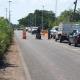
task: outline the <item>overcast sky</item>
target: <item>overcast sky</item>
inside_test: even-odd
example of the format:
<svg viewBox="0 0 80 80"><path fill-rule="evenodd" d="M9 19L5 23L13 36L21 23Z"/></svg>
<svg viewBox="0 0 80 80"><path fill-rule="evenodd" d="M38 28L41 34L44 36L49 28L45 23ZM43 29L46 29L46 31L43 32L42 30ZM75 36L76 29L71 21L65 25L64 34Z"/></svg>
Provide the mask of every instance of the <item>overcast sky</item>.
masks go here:
<svg viewBox="0 0 80 80"><path fill-rule="evenodd" d="M44 9L47 10L52 10L54 13L56 8L55 9L56 4L55 6L56 2L56 0L11 0L12 1L11 4L11 22L14 23L18 23L18 21L17 20L28 15L29 13L33 12L37 9L40 9L41 10L43 5L44 5ZM72 9L74 8L74 4L72 3L76 0L57 0L57 15L60 15L61 12L65 10ZM6 8L8 8L8 13L9 11L9 1L8 3L9 0L0 0L0 16L2 16L6 17ZM77 8L80 8L79 4L80 2L80 0L78 0L78 4ZM8 14L7 15L8 17Z"/></svg>

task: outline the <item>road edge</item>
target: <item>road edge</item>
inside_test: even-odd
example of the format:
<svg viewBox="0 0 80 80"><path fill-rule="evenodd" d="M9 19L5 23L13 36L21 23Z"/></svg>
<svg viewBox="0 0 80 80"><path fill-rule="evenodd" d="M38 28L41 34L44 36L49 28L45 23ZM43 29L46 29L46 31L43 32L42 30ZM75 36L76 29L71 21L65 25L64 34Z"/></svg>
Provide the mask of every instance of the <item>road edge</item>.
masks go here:
<svg viewBox="0 0 80 80"><path fill-rule="evenodd" d="M21 60L21 62L25 75L25 80L31 80L31 78L27 65L24 60L23 56L22 55L22 51L20 49L19 44L18 44L16 39L14 39L14 40L17 45L18 50L19 52L19 56Z"/></svg>

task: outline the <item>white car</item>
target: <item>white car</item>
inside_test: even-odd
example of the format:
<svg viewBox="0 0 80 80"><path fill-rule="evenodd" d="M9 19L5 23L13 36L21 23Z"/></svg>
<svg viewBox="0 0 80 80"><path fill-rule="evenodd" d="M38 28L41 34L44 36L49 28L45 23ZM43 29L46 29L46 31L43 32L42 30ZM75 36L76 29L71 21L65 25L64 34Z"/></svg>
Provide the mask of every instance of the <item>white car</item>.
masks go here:
<svg viewBox="0 0 80 80"><path fill-rule="evenodd" d="M28 27L28 32L31 32L31 27Z"/></svg>
<svg viewBox="0 0 80 80"><path fill-rule="evenodd" d="M57 27L55 27L51 29L50 32L51 38L52 36L55 40L56 32L59 31L55 28Z"/></svg>

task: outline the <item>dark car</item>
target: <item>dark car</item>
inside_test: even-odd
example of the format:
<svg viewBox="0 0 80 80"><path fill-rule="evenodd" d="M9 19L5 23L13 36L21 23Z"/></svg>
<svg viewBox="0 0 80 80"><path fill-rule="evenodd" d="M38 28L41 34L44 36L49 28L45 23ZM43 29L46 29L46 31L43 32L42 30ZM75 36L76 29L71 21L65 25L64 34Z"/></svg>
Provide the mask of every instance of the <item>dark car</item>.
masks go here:
<svg viewBox="0 0 80 80"><path fill-rule="evenodd" d="M37 32L38 27L32 27L32 34L36 34Z"/></svg>
<svg viewBox="0 0 80 80"><path fill-rule="evenodd" d="M79 45L77 44L80 44L80 29L76 29L74 30L73 31L73 32L69 34L69 45L74 44L75 47Z"/></svg>

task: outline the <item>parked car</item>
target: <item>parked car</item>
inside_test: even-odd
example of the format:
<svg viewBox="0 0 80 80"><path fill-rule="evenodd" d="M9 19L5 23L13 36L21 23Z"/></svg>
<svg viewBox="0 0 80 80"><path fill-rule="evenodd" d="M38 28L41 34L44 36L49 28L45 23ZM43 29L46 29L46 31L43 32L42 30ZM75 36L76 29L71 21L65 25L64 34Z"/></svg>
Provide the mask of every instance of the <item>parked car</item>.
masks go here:
<svg viewBox="0 0 80 80"><path fill-rule="evenodd" d="M31 33L31 27L28 27L28 32Z"/></svg>
<svg viewBox="0 0 80 80"><path fill-rule="evenodd" d="M55 40L56 33L58 30L58 26L54 26L56 27L53 27L50 31L51 38L54 38Z"/></svg>
<svg viewBox="0 0 80 80"><path fill-rule="evenodd" d="M75 47L79 45L77 44L80 44L80 28L76 29L75 28L71 34L70 32L69 39L69 45L74 44Z"/></svg>
<svg viewBox="0 0 80 80"><path fill-rule="evenodd" d="M38 27L32 27L32 32L31 30L32 34L36 34L37 32Z"/></svg>
<svg viewBox="0 0 80 80"><path fill-rule="evenodd" d="M28 27L26 27L26 31L28 31Z"/></svg>

